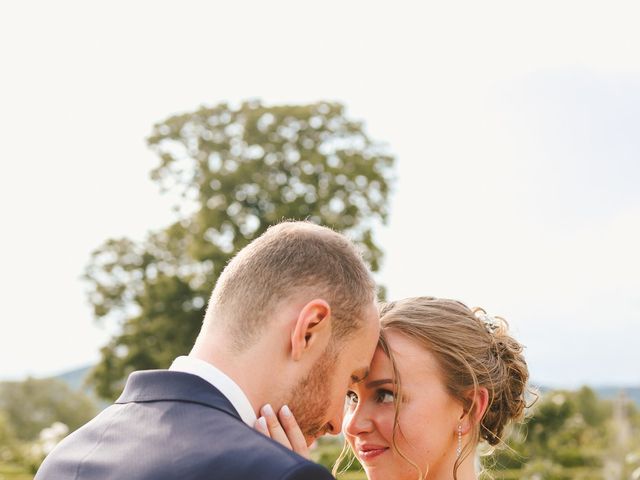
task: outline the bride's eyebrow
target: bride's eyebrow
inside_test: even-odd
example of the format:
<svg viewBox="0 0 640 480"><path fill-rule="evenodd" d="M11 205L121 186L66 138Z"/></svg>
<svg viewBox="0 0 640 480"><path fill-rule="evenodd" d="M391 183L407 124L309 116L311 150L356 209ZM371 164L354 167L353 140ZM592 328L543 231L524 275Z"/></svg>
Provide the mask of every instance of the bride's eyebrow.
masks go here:
<svg viewBox="0 0 640 480"><path fill-rule="evenodd" d="M391 379L381 379L373 381L366 383L365 387L369 389L373 388L390 383L392 384L396 383Z"/></svg>

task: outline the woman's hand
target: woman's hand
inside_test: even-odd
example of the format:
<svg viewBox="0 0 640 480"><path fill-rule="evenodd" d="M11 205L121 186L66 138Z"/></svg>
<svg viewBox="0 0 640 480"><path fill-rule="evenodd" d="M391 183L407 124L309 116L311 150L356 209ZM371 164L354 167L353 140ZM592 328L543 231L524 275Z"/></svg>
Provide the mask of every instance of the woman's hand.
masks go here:
<svg viewBox="0 0 640 480"><path fill-rule="evenodd" d="M261 416L256 421L255 428L262 433L307 459L309 458L309 453L305 438L302 432L288 406L284 405L276 415L271 405L267 404L260 409Z"/></svg>

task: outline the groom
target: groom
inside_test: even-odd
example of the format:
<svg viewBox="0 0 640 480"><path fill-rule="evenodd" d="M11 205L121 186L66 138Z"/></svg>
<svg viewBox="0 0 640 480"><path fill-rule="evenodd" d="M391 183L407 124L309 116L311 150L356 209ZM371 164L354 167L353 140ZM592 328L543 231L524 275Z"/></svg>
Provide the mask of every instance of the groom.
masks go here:
<svg viewBox="0 0 640 480"><path fill-rule="evenodd" d="M341 428L344 397L350 384L364 379L378 339L378 318L374 303L374 283L359 254L348 240L332 230L305 222L285 222L272 227L238 253L226 267L215 285L200 333L189 356L178 357L168 370L139 371L131 374L119 399L95 418L61 442L45 460L35 478L39 480L68 479L82 480L113 479L166 480L172 479L269 480L330 480L330 473L254 430L257 416L274 411L285 419L290 410L296 417L308 444L325 433L337 434Z"/></svg>

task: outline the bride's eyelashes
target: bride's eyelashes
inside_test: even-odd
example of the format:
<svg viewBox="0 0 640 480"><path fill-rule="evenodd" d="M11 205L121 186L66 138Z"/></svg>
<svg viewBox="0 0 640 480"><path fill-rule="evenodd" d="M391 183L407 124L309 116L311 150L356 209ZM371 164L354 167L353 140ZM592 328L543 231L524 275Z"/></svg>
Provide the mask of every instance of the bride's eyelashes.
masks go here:
<svg viewBox="0 0 640 480"><path fill-rule="evenodd" d="M375 393L376 402L379 403L393 403L395 399L395 393L389 390L383 389L378 389Z"/></svg>
<svg viewBox="0 0 640 480"><path fill-rule="evenodd" d="M375 402L382 404L393 403L395 399L395 393L390 390L381 388L376 390L373 395ZM359 400L358 395L353 391L348 391L346 395L346 399L347 405L356 405Z"/></svg>

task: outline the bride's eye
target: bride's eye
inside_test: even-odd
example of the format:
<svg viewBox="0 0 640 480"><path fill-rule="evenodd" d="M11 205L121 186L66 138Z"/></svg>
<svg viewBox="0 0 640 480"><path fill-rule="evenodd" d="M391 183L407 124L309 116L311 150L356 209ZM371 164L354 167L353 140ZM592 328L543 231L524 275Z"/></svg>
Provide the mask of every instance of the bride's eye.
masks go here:
<svg viewBox="0 0 640 480"><path fill-rule="evenodd" d="M346 401L348 405L354 405L358 403L358 397L356 393L352 391L348 391L346 395Z"/></svg>
<svg viewBox="0 0 640 480"><path fill-rule="evenodd" d="M393 392L389 390L381 389L376 392L376 401L379 403L392 403L394 402L395 396Z"/></svg>

